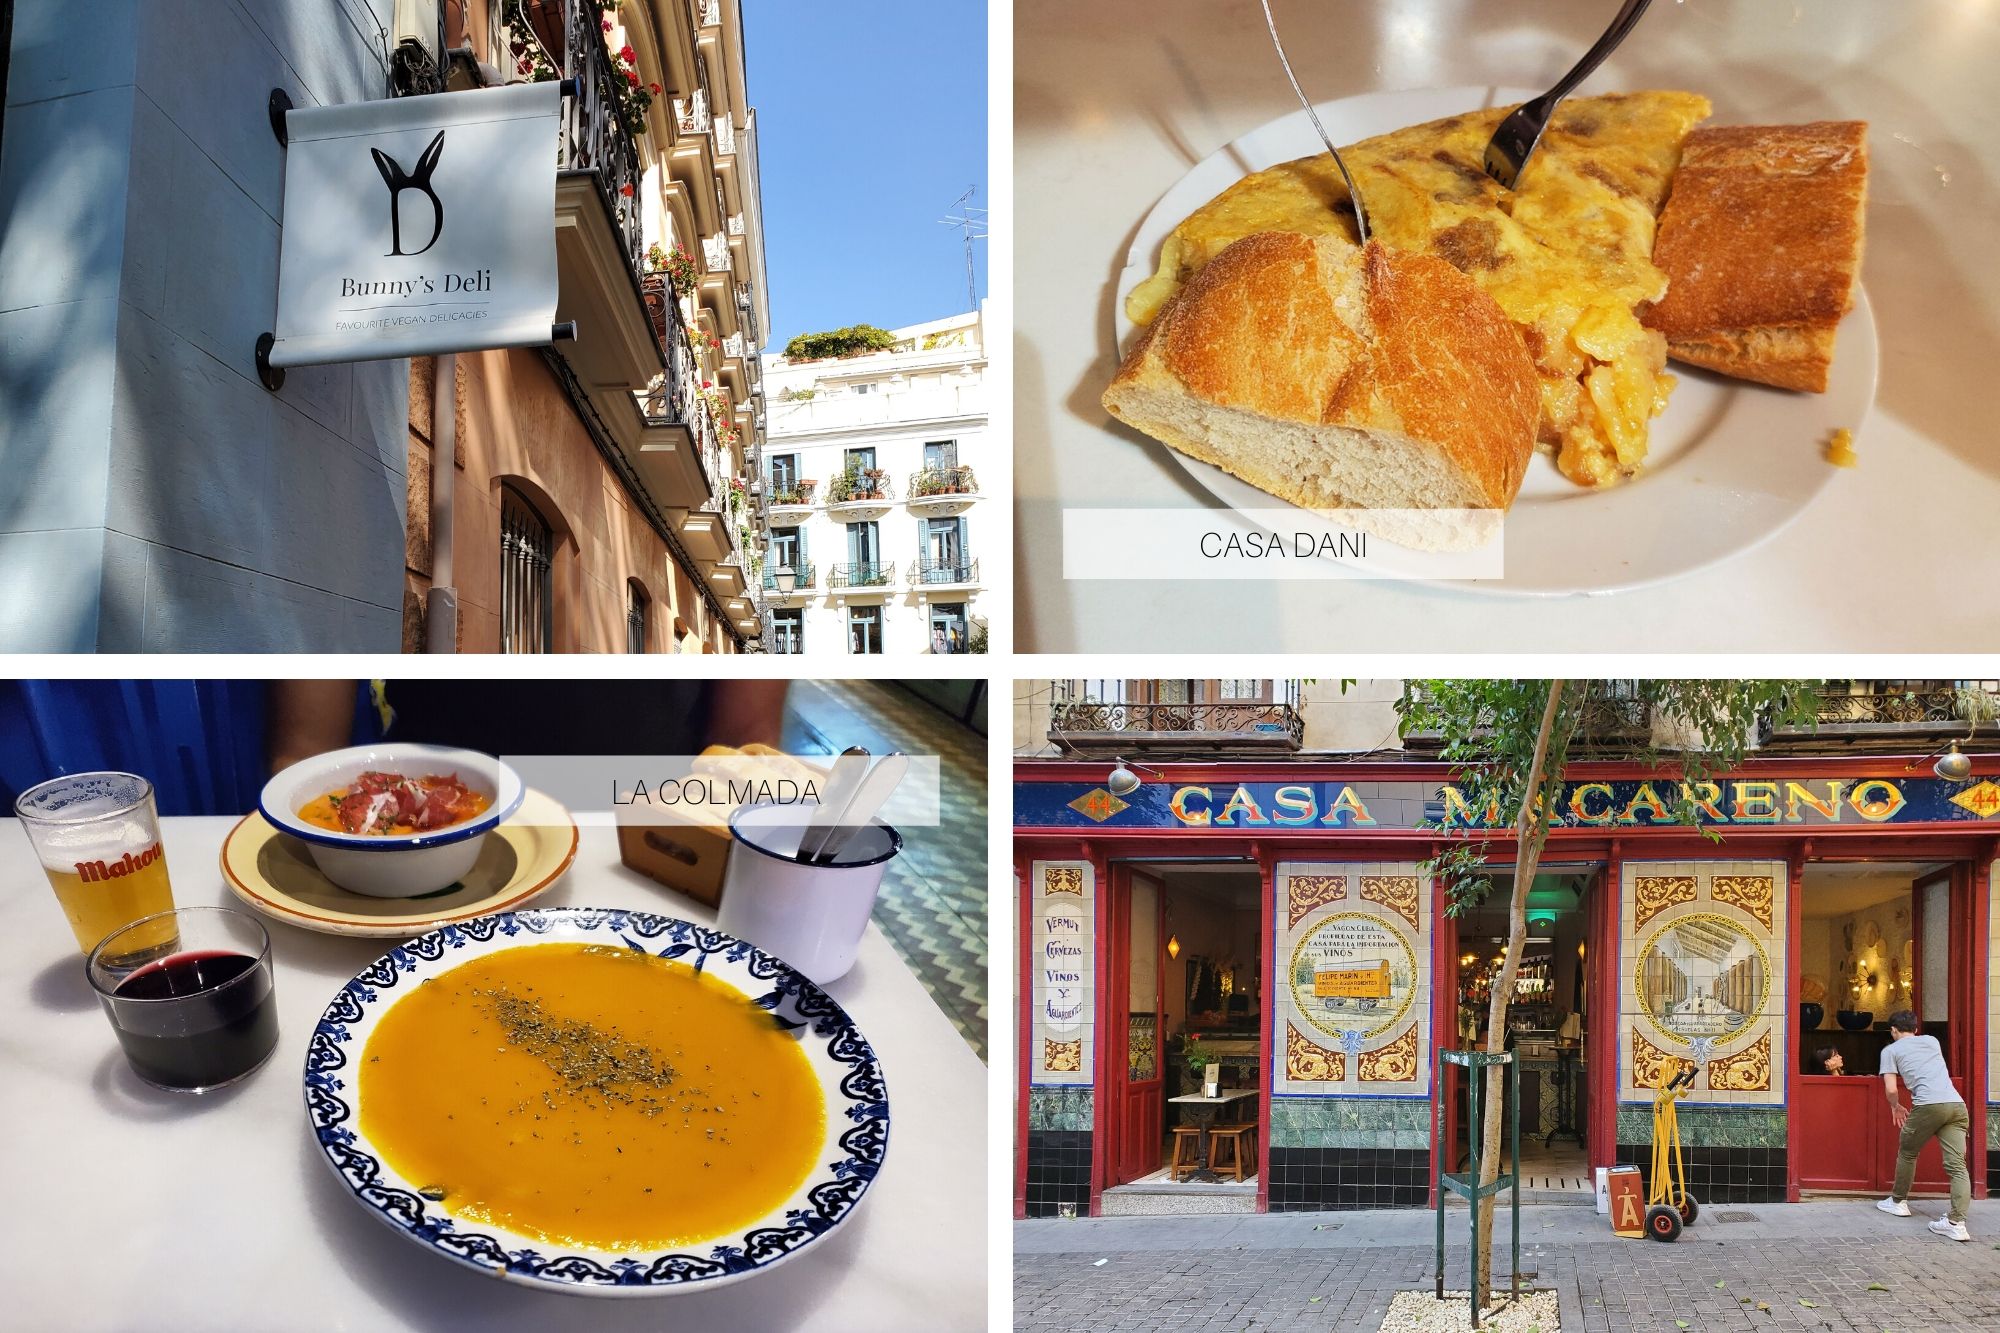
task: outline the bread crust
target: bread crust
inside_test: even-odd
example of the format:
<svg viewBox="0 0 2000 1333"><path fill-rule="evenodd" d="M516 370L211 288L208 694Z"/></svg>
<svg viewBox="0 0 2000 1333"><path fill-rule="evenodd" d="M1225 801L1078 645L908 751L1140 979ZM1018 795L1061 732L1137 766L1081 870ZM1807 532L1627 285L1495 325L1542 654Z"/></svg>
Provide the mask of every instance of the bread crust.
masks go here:
<svg viewBox="0 0 2000 1333"><path fill-rule="evenodd" d="M1244 412L1274 423L1359 430L1432 449L1444 459L1464 493L1459 507L1505 509L1517 494L1533 449L1540 408L1537 372L1517 327L1479 285L1437 256L1389 250L1375 241L1363 250L1339 236L1268 232L1248 236L1226 247L1177 294L1137 341L1102 398L1107 410L1178 449L1227 468L1297 503L1311 503L1283 480L1250 475L1211 444L1164 426L1147 399L1160 394Z"/></svg>
<svg viewBox="0 0 2000 1333"><path fill-rule="evenodd" d="M1788 388L1824 392L1832 359L1835 327L1852 306L1863 254L1867 171L1865 122L1816 122L1802 125L1703 128L1689 134L1661 221L1652 259L1670 278L1666 295L1643 312L1644 323L1668 337L1670 356L1718 372Z"/></svg>

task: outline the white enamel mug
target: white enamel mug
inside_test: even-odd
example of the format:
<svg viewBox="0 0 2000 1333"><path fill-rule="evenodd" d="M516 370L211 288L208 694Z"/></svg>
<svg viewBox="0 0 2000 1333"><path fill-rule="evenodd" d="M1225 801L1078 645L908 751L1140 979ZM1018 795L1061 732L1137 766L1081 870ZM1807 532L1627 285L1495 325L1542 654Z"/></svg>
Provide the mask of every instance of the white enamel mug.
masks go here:
<svg viewBox="0 0 2000 1333"><path fill-rule="evenodd" d="M815 806L761 804L740 807L729 820L735 845L726 872L717 925L721 931L748 941L781 959L820 986L839 979L851 969L888 863L901 852L902 838L895 829L877 820L856 829L831 865L801 862L797 851Z"/></svg>

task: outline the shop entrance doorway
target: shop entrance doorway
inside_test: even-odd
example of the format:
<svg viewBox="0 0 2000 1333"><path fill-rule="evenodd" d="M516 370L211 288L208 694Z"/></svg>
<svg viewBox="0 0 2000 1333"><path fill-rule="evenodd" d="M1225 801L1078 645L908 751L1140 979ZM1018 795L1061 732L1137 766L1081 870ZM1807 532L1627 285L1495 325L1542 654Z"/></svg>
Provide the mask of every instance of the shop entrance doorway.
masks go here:
<svg viewBox="0 0 2000 1333"><path fill-rule="evenodd" d="M1261 975L1262 877L1253 861L1112 862L1106 998L1099 1003L1108 1036L1105 1054L1108 1108L1100 1209L1106 1214L1256 1211L1257 1134L1268 1066L1264 1044L1264 987ZM1216 1088L1209 1096L1205 1077L1213 1068ZM1177 1142L1184 1165L1173 1166Z"/></svg>
<svg viewBox="0 0 2000 1333"><path fill-rule="evenodd" d="M1592 1146L1588 1139L1595 1073L1610 1069L1616 1024L1615 996L1605 996L1603 1023L1592 1025L1597 1000L1590 978L1592 956L1601 945L1608 949L1615 920L1601 870L1589 865L1545 865L1536 876L1527 899L1528 936L1506 1012L1506 1046L1520 1058L1520 1167L1524 1202L1591 1203L1594 1199L1592 1166L1608 1163L1613 1145ZM1485 1047L1492 989L1507 940L1514 875L1504 867L1495 870L1491 893L1477 910L1444 922L1443 954L1450 962L1439 1033L1453 1048ZM1442 1135L1452 1171L1467 1169L1474 1126L1465 1125L1465 1072L1449 1068L1441 1094Z"/></svg>
<svg viewBox="0 0 2000 1333"><path fill-rule="evenodd" d="M1793 1017L1795 1074L1789 1139L1801 1191L1887 1195L1893 1182L1898 1139L1878 1072L1890 1013L1908 1008L1942 1047L1954 1085L1971 1106L1973 1000L1978 980L1971 975L1971 951L1950 946L1975 928L1970 918L1972 874L1963 864L1896 861L1808 861L1801 877L1799 938L1793 954L1799 1005ZM1948 1185L1935 1140L1918 1156L1915 1193L1942 1196Z"/></svg>

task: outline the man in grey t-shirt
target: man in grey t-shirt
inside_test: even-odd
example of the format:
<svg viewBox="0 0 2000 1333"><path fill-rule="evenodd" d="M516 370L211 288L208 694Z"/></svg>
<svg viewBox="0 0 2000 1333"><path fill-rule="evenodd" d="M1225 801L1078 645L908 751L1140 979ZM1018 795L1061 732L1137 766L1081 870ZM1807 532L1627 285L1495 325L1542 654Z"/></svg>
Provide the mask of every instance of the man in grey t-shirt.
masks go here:
<svg viewBox="0 0 2000 1333"><path fill-rule="evenodd" d="M1884 1078L1893 1120L1901 1133L1894 1193L1875 1206L1898 1217L1912 1215L1906 1201L1911 1188L1918 1154L1929 1138L1937 1137L1950 1183L1950 1213L1932 1222L1929 1229L1953 1241L1971 1240L1964 1223L1969 1209L1970 1185L1964 1154L1970 1123L1966 1106L1951 1081L1940 1046L1935 1038L1917 1034L1918 1022L1913 1012L1901 1009L1888 1018L1890 1042L1882 1051L1880 1071ZM1899 1099L1899 1082L1909 1086L1912 1105L1906 1109Z"/></svg>

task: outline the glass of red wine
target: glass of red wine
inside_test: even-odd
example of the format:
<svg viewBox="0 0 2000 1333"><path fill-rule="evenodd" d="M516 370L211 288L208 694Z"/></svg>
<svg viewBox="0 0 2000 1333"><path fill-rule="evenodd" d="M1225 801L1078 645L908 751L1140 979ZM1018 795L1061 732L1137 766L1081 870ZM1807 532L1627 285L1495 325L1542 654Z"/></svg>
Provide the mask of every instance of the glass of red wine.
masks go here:
<svg viewBox="0 0 2000 1333"><path fill-rule="evenodd" d="M90 953L87 971L135 1074L149 1084L169 1091L201 1093L230 1085L258 1069L274 1051L278 1037L269 936L259 922L242 912L216 907L188 907L144 917L105 937Z"/></svg>

